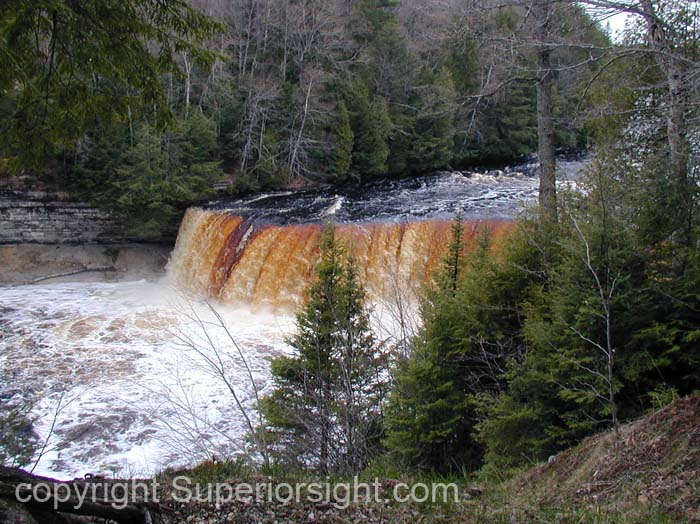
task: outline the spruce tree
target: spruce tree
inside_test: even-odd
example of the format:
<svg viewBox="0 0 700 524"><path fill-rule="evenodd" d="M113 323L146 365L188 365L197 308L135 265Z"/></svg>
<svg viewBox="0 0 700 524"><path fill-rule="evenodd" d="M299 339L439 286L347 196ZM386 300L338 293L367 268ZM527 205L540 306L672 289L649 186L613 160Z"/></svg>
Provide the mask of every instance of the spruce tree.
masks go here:
<svg viewBox="0 0 700 524"><path fill-rule="evenodd" d="M357 81L345 87L345 96L348 109L350 113L350 121L354 137L354 146L352 152L352 161L351 170L358 175L366 177L384 174L388 170L387 161L389 153L388 139L393 125L390 118L386 101L381 97L372 97L370 91L365 82Z"/></svg>
<svg viewBox="0 0 700 524"><path fill-rule="evenodd" d="M198 111L192 111L186 121L182 123L182 131L174 136L172 141L178 149L173 152L176 159L176 167L182 177L189 179L193 186L200 184L196 191L206 191L208 185L217 180L221 173L220 162L215 160L218 148L215 123Z"/></svg>
<svg viewBox="0 0 700 524"><path fill-rule="evenodd" d="M185 53L200 66L209 66L217 56L200 44L225 29L186 1L134 0L105 1L101 0L84 0L80 2L39 0L29 3L13 0L3 3L0 13L0 49L0 93L11 96L16 103L3 126L0 147L15 158L19 166L32 166L63 150L72 151L87 129L96 121L108 122L123 119L142 101L157 114L160 123L174 122L174 115L167 99L161 75L178 70L177 58ZM129 96L137 91L138 97Z"/></svg>
<svg viewBox="0 0 700 524"><path fill-rule="evenodd" d="M288 341L293 354L273 359L272 366L274 391L262 401L262 409L267 422L268 440L280 461L292 463L296 467L310 467L320 473L359 471L367 462L377 446L380 432L380 408L384 387L382 375L385 359L371 332L363 288L358 279L354 265L336 239L333 227L329 225L322 238L320 260L315 270L315 280L307 291L307 301L296 317L296 334Z"/></svg>
<svg viewBox="0 0 700 524"><path fill-rule="evenodd" d="M523 84L513 84L501 93L486 109L483 114L481 124L470 136L466 137L466 150L461 153L471 161L478 162L505 161L518 158L535 150L537 146L537 136L535 102L535 92L531 85Z"/></svg>
<svg viewBox="0 0 700 524"><path fill-rule="evenodd" d="M523 359L511 362L503 392L493 399L479 428L479 437L487 446L486 458L489 468L502 472L540 460L576 444L591 433L617 424L630 405L639 402L638 396L645 389L639 377L653 368L657 374L663 368L650 352L640 353L635 333L646 320L650 306L643 306L630 316L627 310L634 309L645 294L646 284L639 251L635 249L630 229L624 226L619 197L625 189L619 182L601 174L609 170L607 166L592 171L581 183L586 189L580 194L562 194L562 221L555 232L556 244L529 231L530 243L539 249L547 241L551 247L545 267L546 280L533 288L523 307L522 335L529 348ZM634 399L620 411L620 396L626 386Z"/></svg>
<svg viewBox="0 0 700 524"><path fill-rule="evenodd" d="M161 138L157 132L145 123L137 132L136 143L123 154L122 163L116 170L115 178L110 181L119 196L116 203L119 209L128 210L125 214L131 230L139 235L156 237L161 233L160 225L168 221L175 211L170 196L174 190L185 201L193 195L183 187L179 187L170 176L169 159Z"/></svg>
<svg viewBox="0 0 700 524"><path fill-rule="evenodd" d="M422 93L418 102L419 109L417 115L414 119L408 154L409 165L412 172L423 173L446 167L451 161L453 156L455 129L454 121L457 104L457 95L454 82L450 73L447 69L443 68L435 76L426 90Z"/></svg>
<svg viewBox="0 0 700 524"><path fill-rule="evenodd" d="M129 229L128 233L144 238L157 238L165 234L174 234L177 230L179 214L188 204L209 195L221 172L220 164L213 160L217 148L213 122L194 112L186 122L181 123L182 128L173 133L163 133L145 123L136 128L133 144L121 133L122 140L109 150L111 156L105 160L103 141L98 141L76 168L78 173L99 173L100 186L86 186L87 195L97 205L109 213L123 218Z"/></svg>
<svg viewBox="0 0 700 524"><path fill-rule="evenodd" d="M350 116L346 104L342 100L337 103L334 127L334 145L329 164L329 170L335 177L342 180L346 177L350 169L352 162L352 154L354 142L354 134L350 122Z"/></svg>
<svg viewBox="0 0 700 524"><path fill-rule="evenodd" d="M403 464L445 473L470 462L470 401L460 386L459 369L455 366L454 335L458 326L459 290L465 265L462 223L459 214L452 227L451 241L439 275L437 289L429 294L421 310L423 328L414 343L414 350L407 360L399 362L394 372L394 381L387 409L387 437L384 444Z"/></svg>
<svg viewBox="0 0 700 524"><path fill-rule="evenodd" d="M423 327L415 341L412 355L397 364L387 410L387 447L404 465L444 473L478 468L482 462L483 444L474 438L484 398L489 398L505 387L506 362L519 357L524 351L521 329L521 304L533 278L521 268L531 266L530 251L516 244L504 262L493 256L489 232L482 233L474 253L464 255L463 226L458 218L452 226L452 236L442 268L437 277L437 288L429 293L421 309Z"/></svg>

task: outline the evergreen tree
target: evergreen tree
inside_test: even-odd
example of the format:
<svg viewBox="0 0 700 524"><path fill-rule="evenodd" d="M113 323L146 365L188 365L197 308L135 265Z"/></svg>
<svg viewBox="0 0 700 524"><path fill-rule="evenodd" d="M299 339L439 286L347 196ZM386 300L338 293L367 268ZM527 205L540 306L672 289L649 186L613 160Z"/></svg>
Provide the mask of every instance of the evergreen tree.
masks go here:
<svg viewBox="0 0 700 524"><path fill-rule="evenodd" d="M456 91L453 79L449 71L444 68L438 72L430 86L425 92L421 94L418 113L415 119L411 136L408 158L410 167L413 172L422 173L445 167L449 164L453 157L455 129L454 122L454 117L456 110Z"/></svg>
<svg viewBox="0 0 700 524"><path fill-rule="evenodd" d="M217 147L214 122L194 111L186 121L180 123L181 128L165 134L144 123L135 130L132 144L129 131L126 126L115 127L102 133L98 131L96 140L88 144L86 152L76 165L76 176L71 181L71 188L107 212L124 219L128 227L128 234L146 238L176 234L179 215L189 203L199 200L211 193L213 185L221 176L221 168L215 158Z"/></svg>
<svg viewBox="0 0 700 524"><path fill-rule="evenodd" d="M500 162L510 159L514 159L533 152L537 146L537 124L535 106L535 92L532 86L524 84L516 84L507 88L492 101L483 113L479 125L467 136L462 136L459 154L468 160L484 162L495 161Z"/></svg>
<svg viewBox="0 0 700 524"><path fill-rule="evenodd" d="M176 149L174 156L171 160L183 177L190 177L198 182L204 182L204 186L193 189L198 192L206 192L206 182L214 180L219 176L221 171L219 166L220 162L216 160L218 149L215 123L200 112L195 110L190 113L188 118L182 124L183 130L172 138L172 142Z"/></svg>
<svg viewBox="0 0 700 524"><path fill-rule="evenodd" d="M414 344L414 348L407 360L399 362L394 372L394 380L387 408L387 437L384 444L403 464L445 472L466 462L464 455L468 452L470 427L467 417L471 404L460 387L458 373L454 365L453 344L446 344L455 332L457 296L465 263L464 259L463 226L458 216L453 225L450 245L438 279L437 289L429 294L421 309L423 326Z"/></svg>
<svg viewBox="0 0 700 524"><path fill-rule="evenodd" d="M628 218L620 196L626 191L619 181L603 175L608 167L594 164L584 194L564 195L560 226L547 234L555 234L556 243L547 248L546 279L532 287L523 309L522 335L529 348L523 359L511 362L506 378L507 385L486 407L486 417L479 426L479 439L487 445L486 460L490 469L503 471L543 459L577 443L593 432L617 425L618 420L639 414L640 377L659 363L640 354L632 341L635 333L647 320L629 311L643 301L648 283L644 275L643 259L625 222ZM543 239L535 234L531 243L540 247Z"/></svg>
<svg viewBox="0 0 700 524"><path fill-rule="evenodd" d="M522 334L522 304L530 294L538 263L536 254L529 245L516 237L509 243L502 261L493 254L488 234L481 236L476 250L466 257L463 252L463 226L455 223L443 268L437 278L438 288L430 293L420 312L424 325L415 342L413 353L396 367L387 410L387 433L386 446L406 465L445 473L478 468L481 464L483 444L474 437L477 426L482 416L483 405L506 386L507 362L519 360L526 350Z"/></svg>
<svg viewBox="0 0 700 524"><path fill-rule="evenodd" d="M463 227L458 218L452 228L452 238L442 269L437 278L437 288L429 294L421 310L423 326L414 344L414 350L407 360L398 363L387 410L387 434L386 445L404 464L445 473L465 468L474 469L480 465L482 447L473 437L481 395L500 389L505 361L516 356L522 347L518 334L517 310L512 307L512 301L524 287L524 281L507 270L501 270L491 258L488 235L481 237L477 250L468 257L464 256Z"/></svg>
<svg viewBox="0 0 700 524"><path fill-rule="evenodd" d="M328 165L329 170L337 179L341 180L345 178L349 172L352 162L352 154L354 142L354 134L350 124L350 116L346 105L342 100L337 103L334 127L334 142L330 160Z"/></svg>
<svg viewBox="0 0 700 524"><path fill-rule="evenodd" d="M109 121L126 117L135 101L140 99L157 112L161 123L174 120L160 79L163 73L177 71L176 56L185 52L201 65L209 65L216 55L200 46L203 41L223 30L222 26L182 0L173 0L166 3L155 0L87 0L76 3L63 0L39 0L29 4L16 0L4 1L0 16L0 33L2 41L0 57L0 94L12 97L15 102L13 110L2 123L2 146L6 155L15 157L21 165L35 166L63 148L72 151L86 129L97 119ZM130 96L130 91L137 92L139 97Z"/></svg>
<svg viewBox="0 0 700 524"><path fill-rule="evenodd" d="M135 145L126 150L122 158L122 162L115 172L115 179L110 181L118 197L116 204L117 208L125 210L131 229L138 234L146 236L157 236L161 233L160 226L168 221L175 211L172 201L171 194L185 201L193 196L185 187L177 183L179 177L171 177L169 160L167 152L158 133L144 124L137 132Z"/></svg>
<svg viewBox="0 0 700 524"><path fill-rule="evenodd" d="M369 177L386 173L389 154L388 140L392 127L386 102L382 97L372 97L368 87L364 82L354 82L345 87L345 98L350 115L350 121L354 138L351 170L360 176Z"/></svg>
<svg viewBox="0 0 700 524"><path fill-rule="evenodd" d="M337 240L332 225L328 227L322 238L320 260L315 270L316 278L307 292L307 302L297 316L297 332L288 342L293 351L292 355L274 359L271 368L275 389L261 404L268 424L269 440L280 460L294 463L296 467L310 466L320 473L337 472L356 472L365 466L378 445L381 428L380 407L384 386L382 375L384 357L370 330L364 291L358 280L353 262L349 260Z"/></svg>
<svg viewBox="0 0 700 524"><path fill-rule="evenodd" d="M76 164L73 170L61 180L61 184L73 194L102 208L106 208L118 198L111 183L116 178L116 171L122 163L122 158L126 150L133 145L131 138L128 124L122 123L95 127L84 137Z"/></svg>

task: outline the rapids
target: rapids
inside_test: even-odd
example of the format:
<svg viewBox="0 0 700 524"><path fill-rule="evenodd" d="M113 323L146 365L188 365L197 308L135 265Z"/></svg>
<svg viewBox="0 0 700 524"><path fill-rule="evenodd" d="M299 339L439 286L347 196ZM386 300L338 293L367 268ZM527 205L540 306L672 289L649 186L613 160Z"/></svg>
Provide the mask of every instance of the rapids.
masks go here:
<svg viewBox="0 0 700 524"><path fill-rule="evenodd" d="M314 263L322 222L330 218L339 224L339 235L355 258L374 308L374 326L392 336L413 315L417 294L439 264L449 233L449 218L459 204L466 221L465 239L473 247L480 232L488 228L498 243L512 225L508 219L536 197L537 179L513 171L504 176L446 174L337 190L316 189L296 194L271 194L230 202L217 202L187 211L166 275L160 282L89 283L79 282L0 287L0 401L31 404L35 432L46 449L34 472L62 479L92 473L128 475L151 473L167 465L185 465L214 454L222 456L243 450L246 423L221 378L202 362L201 353L216 349L222 354L225 372L247 412L252 415L256 397L269 387L268 359L289 350L284 339L293 329L293 309L299 304ZM229 329L227 333L204 301L211 301Z"/></svg>

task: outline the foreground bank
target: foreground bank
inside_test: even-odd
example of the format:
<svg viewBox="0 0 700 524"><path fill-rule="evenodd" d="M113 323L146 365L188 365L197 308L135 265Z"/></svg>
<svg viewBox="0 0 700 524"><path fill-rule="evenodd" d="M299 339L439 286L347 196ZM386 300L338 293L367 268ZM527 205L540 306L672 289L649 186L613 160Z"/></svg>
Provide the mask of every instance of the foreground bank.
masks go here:
<svg viewBox="0 0 700 524"><path fill-rule="evenodd" d="M528 524L547 522L569 524L700 523L698 482L700 473L700 396L684 398L620 428L619 435L613 431L589 438L581 444L504 482L485 481L479 485L469 478L399 478L382 475L375 466L356 478L311 478L288 473L262 474L242 463L209 461L189 470L170 470L150 479L77 479L58 489L50 479L31 477L17 470L0 470L0 521L21 524L42 524L48 522L74 522L68 514L81 510L83 515L109 515L114 521L134 523L159 522L164 524L188 522L281 523L319 522L341 524L357 522L407 524L411 523ZM34 491L47 499L41 503L30 503ZM82 516L84 524L102 520ZM79 493L93 493L80 501ZM53 503L65 511L51 510ZM139 486L156 487L154 492Z"/></svg>

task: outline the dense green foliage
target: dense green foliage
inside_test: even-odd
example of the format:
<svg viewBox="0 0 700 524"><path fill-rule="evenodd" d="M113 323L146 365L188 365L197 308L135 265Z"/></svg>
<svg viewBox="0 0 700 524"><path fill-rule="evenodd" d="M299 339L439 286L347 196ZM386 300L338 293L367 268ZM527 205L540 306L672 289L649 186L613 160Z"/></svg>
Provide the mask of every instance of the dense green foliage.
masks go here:
<svg viewBox="0 0 700 524"><path fill-rule="evenodd" d="M460 220L456 220L452 229L452 239L437 290L429 293L422 306L422 330L416 341L411 358L399 360L395 372L396 378L387 411L387 446L397 454L401 461L411 464L437 465L442 470L447 470L453 465L459 467L470 461L471 434L474 419L468 415L473 407L464 383L466 379L461 368L461 354L454 350L459 343L453 332L459 329L461 313L457 296L463 280L462 275L465 268L462 239L463 227Z"/></svg>
<svg viewBox="0 0 700 524"><path fill-rule="evenodd" d="M97 119L110 122L116 117L126 117L129 107L145 105L157 108L158 120L165 121L171 116L161 84L161 74L176 71L175 54L186 53L202 65L213 62L214 54L196 45L217 32L219 25L182 0L154 1L91 0L78 2L48 0L25 2L12 0L3 3L0 19L0 33L2 40L0 90L4 103L1 124L2 149L6 156L15 157L24 165L34 165L65 149L72 150L87 128Z"/></svg>
<svg viewBox="0 0 700 524"><path fill-rule="evenodd" d="M159 132L147 123L141 123L130 138L128 127L99 129L86 138L85 153L76 164L74 170L64 183L78 195L91 200L102 209L123 215L131 233L142 238L160 238L174 234L172 228L177 226L181 210L189 204L213 192L213 184L221 178L219 162L214 160L217 146L214 123L198 112L193 112L185 122L179 122L167 132Z"/></svg>
<svg viewBox="0 0 700 524"><path fill-rule="evenodd" d="M288 342L293 350L292 355L275 358L271 367L275 390L261 402L268 427L264 429L273 452L278 461L297 468L310 466L320 473L357 471L363 468L379 446L381 404L384 388L384 357L380 346L371 333L363 288L358 280L355 268L336 239L333 227L329 225L321 241L320 260L315 270L315 280L307 292L307 301L296 317L297 332Z"/></svg>
<svg viewBox="0 0 700 524"><path fill-rule="evenodd" d="M421 309L422 329L413 343L413 351L407 359L400 360L394 372L395 382L387 411L387 447L406 465L439 471L443 473L474 469L480 465L483 453L482 444L475 439L475 431L484 395L497 394L506 384L504 373L509 360L523 353L523 342L520 330L520 303L532 281L520 268L532 263L532 253L514 240L508 248L508 261L519 264L518 269L506 266L494 259L489 252L489 234L483 235L475 252L465 256L462 239L463 229L458 218L453 226L452 239L443 268L437 278L437 289L429 291Z"/></svg>
<svg viewBox="0 0 700 524"><path fill-rule="evenodd" d="M355 2L310 0L269 2L261 0L178 2L69 2L9 3L0 18L0 31L4 45L0 60L4 73L0 89L0 170L31 168L70 191L126 219L132 235L149 237L171 231L183 206L206 197L214 186L235 192L268 190L320 181L366 180L378 176L406 176L474 162L505 162L536 150L535 99L532 79L517 72L533 65L532 53L517 51L510 62L501 61L501 48L479 42L507 41L527 17L526 10L471 10L465 18L460 3L438 3L430 11L413 2L363 0ZM582 124L574 124L567 105L558 117L562 121L559 146L583 146ZM196 169L180 149L190 126L205 126L205 144L196 144ZM575 103L574 87L593 72L587 69L581 74L562 74L558 86L568 104ZM587 20L582 10L572 9L562 36ZM583 37L586 42L599 43L606 39L594 25ZM570 64L581 58L564 49L557 54L560 64ZM145 152L154 156L150 166L141 166Z"/></svg>
<svg viewBox="0 0 700 524"><path fill-rule="evenodd" d="M17 467L27 467L35 459L40 446L39 439L32 426L33 420L30 414L31 406L14 404L2 398L0 402L0 426L2 430L0 434L0 466Z"/></svg>
<svg viewBox="0 0 700 524"><path fill-rule="evenodd" d="M442 472L484 464L486 473L500 477L515 468L532 464L580 442L586 436L637 417L671 399L700 390L698 335L698 245L700 203L697 197L698 153L691 136L697 132L698 86L689 78L698 71L689 64L698 58L696 31L687 21L698 3L669 2L649 4L647 18L662 17L668 32L660 37L654 24L631 25L627 35L629 45L650 46L651 54L619 55L607 62L589 93L594 111L588 118L588 129L596 148L585 175L572 191L559 191L557 221L542 218L537 208L519 226L500 253L489 256L483 246L470 256L463 272L455 270L455 237L444 270L461 277L446 287L444 276L437 279L437 289L429 293L422 312L423 327L408 357L396 365L387 418L387 448L409 466ZM504 114L495 118L505 132L511 121ZM558 133L571 136L571 130L558 125ZM681 90L676 83L678 77L687 78ZM572 101L558 104L562 110Z"/></svg>
<svg viewBox="0 0 700 524"><path fill-rule="evenodd" d="M652 198L657 188L647 185L644 177L625 166L611 167L610 158L602 154L590 167L581 191L562 195L559 225L541 224L536 220L522 222L502 254L491 257L483 246L467 258L468 262L456 284L445 285L444 276L423 309L423 329L407 361L398 364L387 417L387 447L410 465L440 471L479 465L485 460L489 473L502 475L511 468L531 464L581 441L583 437L640 415L657 406L660 399L688 394L700 388L697 311L700 305L697 289L698 261L695 246L679 260L679 248L673 249L666 239L653 243L636 223L639 191ZM452 272L454 259L450 257L444 268Z"/></svg>

